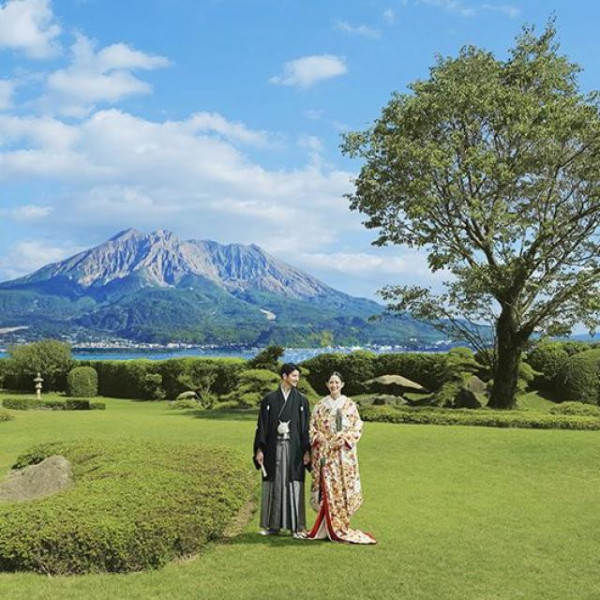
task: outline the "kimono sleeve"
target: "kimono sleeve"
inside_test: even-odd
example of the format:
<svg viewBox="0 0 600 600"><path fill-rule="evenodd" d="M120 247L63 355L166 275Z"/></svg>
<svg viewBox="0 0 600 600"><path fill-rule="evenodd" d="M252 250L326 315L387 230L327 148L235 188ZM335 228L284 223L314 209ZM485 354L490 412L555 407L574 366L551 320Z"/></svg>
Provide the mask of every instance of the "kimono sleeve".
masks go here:
<svg viewBox="0 0 600 600"><path fill-rule="evenodd" d="M362 434L363 426L363 422L360 417L357 406L354 402L350 401L345 409L345 414L343 415L346 422L343 430L339 435L340 438L344 443L348 449L353 448L358 442Z"/></svg>
<svg viewBox="0 0 600 600"><path fill-rule="evenodd" d="M269 413L268 407L269 407L266 397L261 402L253 444L253 462L256 469L260 469L260 465L256 462L256 452L260 449L264 451L267 447L268 437Z"/></svg>

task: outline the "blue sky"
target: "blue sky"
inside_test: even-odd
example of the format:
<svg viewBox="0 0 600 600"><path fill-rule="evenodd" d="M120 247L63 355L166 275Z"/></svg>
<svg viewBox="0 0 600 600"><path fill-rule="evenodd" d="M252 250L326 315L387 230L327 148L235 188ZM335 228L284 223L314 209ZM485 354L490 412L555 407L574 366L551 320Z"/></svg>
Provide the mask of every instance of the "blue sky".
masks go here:
<svg viewBox="0 0 600 600"><path fill-rule="evenodd" d="M556 16L561 50L584 69L579 79L583 90L597 89L600 70L597 24L600 20L600 3L590 1L526 0L121 0L0 0L0 281L13 278L97 244L129 226L148 232L163 227L186 239L212 239L221 243L256 243L273 254L348 293L370 297L386 283L419 283L438 287L445 274L429 274L423 254L402 247L378 248L369 245L375 234L362 228L360 215L349 211L345 196L360 165L339 154L340 135L345 131L366 128L375 120L395 89L403 92L411 81L426 77L436 54L455 55L465 43L480 46L504 57L524 23L542 28L552 13Z"/></svg>

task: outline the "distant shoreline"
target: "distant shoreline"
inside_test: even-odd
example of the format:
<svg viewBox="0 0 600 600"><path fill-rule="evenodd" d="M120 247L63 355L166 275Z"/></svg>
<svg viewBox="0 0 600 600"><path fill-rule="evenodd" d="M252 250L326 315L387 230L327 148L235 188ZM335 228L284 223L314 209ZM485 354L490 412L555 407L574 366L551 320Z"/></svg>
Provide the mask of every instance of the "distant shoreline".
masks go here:
<svg viewBox="0 0 600 600"><path fill-rule="evenodd" d="M261 349L256 347L195 347L181 348L159 347L148 348L116 347L106 348L102 347L84 348L75 346L72 353L75 360L131 360L138 359L161 360L190 357L217 358L242 358L249 359L255 356ZM366 347L354 346L315 348L286 348L283 357L284 361L299 362L320 354L329 353L349 354L361 350L372 352L376 354L414 352L441 352L446 351L457 344L443 342L435 345L426 345L413 347L399 346L370 346ZM0 358L5 358L9 355L5 349L0 349Z"/></svg>

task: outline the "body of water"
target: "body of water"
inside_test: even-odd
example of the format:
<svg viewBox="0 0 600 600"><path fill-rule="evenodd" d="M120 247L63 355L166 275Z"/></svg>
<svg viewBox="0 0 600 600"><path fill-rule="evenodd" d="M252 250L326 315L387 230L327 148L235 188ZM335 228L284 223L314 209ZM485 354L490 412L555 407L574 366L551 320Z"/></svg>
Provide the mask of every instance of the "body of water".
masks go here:
<svg viewBox="0 0 600 600"><path fill-rule="evenodd" d="M217 358L226 357L250 359L259 352L262 348L210 348L197 347L176 349L164 348L141 348L83 349L73 348L73 358L80 360L125 360L140 359L161 360L186 357L194 357ZM393 347L388 346L363 348L359 347L291 348L286 348L283 357L284 362L300 362L323 353L340 353L347 354L360 350L367 350L378 354L385 353L412 352L416 351L425 352L447 351L452 344L440 344L430 347L408 348L399 346ZM0 350L0 358L8 357L8 353L4 350Z"/></svg>

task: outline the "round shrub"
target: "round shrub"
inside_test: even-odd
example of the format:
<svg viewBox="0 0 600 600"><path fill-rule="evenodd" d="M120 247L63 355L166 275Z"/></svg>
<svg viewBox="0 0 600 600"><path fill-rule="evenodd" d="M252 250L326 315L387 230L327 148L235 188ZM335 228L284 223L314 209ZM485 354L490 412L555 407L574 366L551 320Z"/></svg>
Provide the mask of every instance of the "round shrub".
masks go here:
<svg viewBox="0 0 600 600"><path fill-rule="evenodd" d="M560 396L563 399L591 404L598 404L600 385L600 348L575 354L562 363L561 367L557 375L557 385Z"/></svg>
<svg viewBox="0 0 600 600"><path fill-rule="evenodd" d="M9 421L14 419L14 416L7 412L8 411L0 410L0 422L2 422Z"/></svg>
<svg viewBox="0 0 600 600"><path fill-rule="evenodd" d="M538 345L527 353L526 362L536 371L541 374L534 381L534 386L542 389L551 390L555 387L557 376L563 364L569 357L569 355L561 342L545 342Z"/></svg>
<svg viewBox="0 0 600 600"><path fill-rule="evenodd" d="M593 416L600 417L600 407L598 406L576 402L567 401L556 405L550 408L550 414L568 415Z"/></svg>
<svg viewBox="0 0 600 600"><path fill-rule="evenodd" d="M67 380L67 392L69 396L76 398L86 398L93 397L98 395L98 376L97 372L93 367L87 366L79 366L74 368L68 373Z"/></svg>
<svg viewBox="0 0 600 600"><path fill-rule="evenodd" d="M228 449L197 445L154 443L128 440L107 445L97 441L84 441L44 444L19 457L15 468L35 464L50 456L60 454L71 462L75 484L59 494L29 502L0 504L0 569L6 571L33 571L49 574L104 572L126 572L160 567L173 558L198 552L211 540L218 538L253 490L252 476L243 457Z"/></svg>

